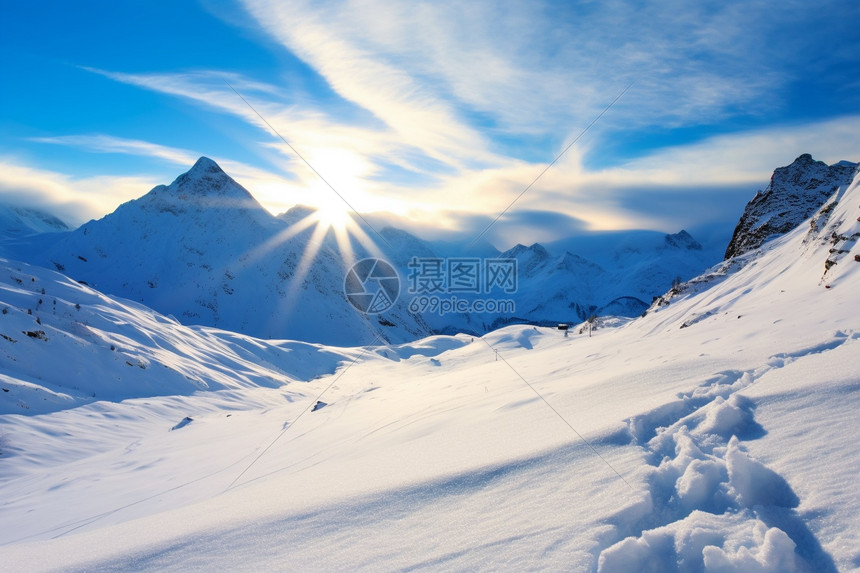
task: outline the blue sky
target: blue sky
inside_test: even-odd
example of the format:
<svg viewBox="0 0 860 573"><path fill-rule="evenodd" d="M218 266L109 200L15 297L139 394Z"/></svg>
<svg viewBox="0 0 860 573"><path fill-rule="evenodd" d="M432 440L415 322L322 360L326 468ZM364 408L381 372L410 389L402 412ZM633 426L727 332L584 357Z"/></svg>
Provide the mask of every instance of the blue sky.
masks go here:
<svg viewBox="0 0 860 573"><path fill-rule="evenodd" d="M42 206L76 223L102 215L186 170L200 154L213 158L275 214L297 203L326 206L340 201L226 84L236 89L355 207L430 237L439 229L469 237L498 215L625 87L630 89L496 224L488 237L502 249L518 241L549 240L568 234L623 229L690 230L704 242L726 240L746 201L767 183L770 173L806 151L827 162L860 159L860 7L853 1L696 2L484 1L461 2L206 0L199 2L5 2L0 9L0 201Z"/></svg>

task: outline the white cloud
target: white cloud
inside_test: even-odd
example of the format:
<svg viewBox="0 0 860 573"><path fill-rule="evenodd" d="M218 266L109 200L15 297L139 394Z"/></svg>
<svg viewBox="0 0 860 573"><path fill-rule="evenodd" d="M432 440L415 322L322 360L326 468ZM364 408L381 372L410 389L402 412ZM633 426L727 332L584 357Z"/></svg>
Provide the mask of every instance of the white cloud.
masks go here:
<svg viewBox="0 0 860 573"><path fill-rule="evenodd" d="M789 163L803 153L810 153L818 160L831 164L841 160L860 161L860 114L800 125L777 126L712 137L697 143L663 149L621 166L590 174L589 181L602 181L614 185L647 185L669 187L677 185L706 184L714 185L759 182L766 184L773 169ZM854 157L845 155L852 152L858 154Z"/></svg>
<svg viewBox="0 0 860 573"><path fill-rule="evenodd" d="M785 53L778 53L767 42L783 21L809 9L796 4L791 15L774 14L771 6L742 7L721 2L683 3L635 3L623 2L551 4L538 3L454 2L415 3L385 0L299 1L287 5L271 0L244 0L245 7L267 33L319 73L340 96L380 118L386 128L363 130L367 150L350 149L363 164L361 192L376 199L363 205L397 205L399 213L428 214L453 206L465 212L484 213L503 209L543 166L498 153L494 136L532 136L559 143L577 133L634 77L637 81L630 93L601 120L590 140L645 126L672 127L714 123L734 114L754 114L779 105L779 87L790 79L791 70L772 62L795 55L801 42L782 43ZM744 161L735 168L698 161L696 174L684 167L707 151L716 152L722 141L716 138L686 152L671 150L610 170L587 174L578 166L582 143L529 194L530 207L572 211L598 229L657 224L656 220L625 211L613 190L634 185L673 186L711 176L711 183L735 185L770 172L778 154L738 154ZM416 147L450 168L446 174L405 190L368 182L379 156L398 158L404 168L412 166L402 153L406 147ZM292 119L289 130L315 141L311 146L324 151L326 143L320 136L333 121L314 118L305 125ZM349 150L351 133L337 145ZM279 109L271 107L264 113L279 116ZM514 151L519 155L535 156L532 151Z"/></svg>
<svg viewBox="0 0 860 573"><path fill-rule="evenodd" d="M372 42L381 36L379 29L393 12L405 13L402 6L390 5L384 7L355 4L351 6L312 5L296 2L289 5L260 3L246 5L262 27L321 74L341 97L355 103L381 120L396 137L398 145L420 149L429 156L459 168L470 162L496 162L497 158L485 151L488 143L483 135L464 122L456 110L435 92L410 66L401 66Z"/></svg>
<svg viewBox="0 0 860 573"><path fill-rule="evenodd" d="M111 211L122 203L141 195L157 184L153 179L141 176L126 176L118 177L104 176L77 178L61 173L29 166L14 157L0 157L0 202L43 209L72 225L78 225L92 218L98 218Z"/></svg>
<svg viewBox="0 0 860 573"><path fill-rule="evenodd" d="M544 166L502 154L497 136L537 138L544 145L571 139L634 77L637 84L598 124L587 140L596 146L602 138L645 126L672 127L718 122L729 114L752 114L779 105L779 89L793 74L783 63L797 53L803 40L783 42L779 52L767 42L783 23L811 10L796 2L787 15L767 5L745 7L716 1L635 3L621 1L554 4L535 3L455 2L416 3L386 0L295 1L287 5L271 0L244 0L244 5L263 30L321 75L338 95L380 120L348 123L317 106L312 98L293 98L274 85L215 71L150 74L132 74L92 70L114 79L197 102L235 116L267 132L261 147L281 152L294 183L292 192L270 192L280 197L331 192L224 82L225 77L314 168L360 210L432 212L440 205L469 212L488 212L502 207ZM782 149L776 144L767 158L758 144L768 134L713 139L687 148L657 152L637 162L589 174L578 166L584 141L529 194L532 202L575 210L598 228L641 224L642 218L616 209L612 188L636 186L679 186L696 179L735 185L769 173ZM389 163L416 174L408 188L384 183ZM732 154L734 140L753 151ZM542 153L519 149L508 153L532 157ZM427 169L427 157L438 163Z"/></svg>
<svg viewBox="0 0 860 573"><path fill-rule="evenodd" d="M143 73L135 74L103 70L89 67L82 68L117 81L162 93L185 98L202 103L216 110L239 116L251 124L265 130L270 130L261 119L239 99L229 86L249 97L260 94L277 95L277 88L271 85L254 81L235 73L207 70L177 73Z"/></svg>
<svg viewBox="0 0 860 573"><path fill-rule="evenodd" d="M811 153L815 159L831 164L841 160L860 161L860 155L846 156L846 150L860 150L860 116L849 116L831 120L801 125L773 127L713 137L694 144L663 149L616 167L591 171L583 167L582 158L589 150L575 147L515 203L510 212L495 225L493 236L497 239L517 227L520 233L506 242L528 240L522 221L514 224L520 211L544 211L567 215L581 221L588 230L651 229L675 232L683 228L709 224L724 225L728 233L740 216L743 206L757 190L765 188L774 169L790 163L802 153ZM416 205L430 205L436 197L435 209L415 209L416 230L441 220L452 230L479 232L487 222L505 209L534 179L544 166L514 161L510 166L498 169L473 171L453 177L440 187L426 189L418 193ZM546 229L535 227L534 232L546 233ZM458 205L460 210L451 210L451 205Z"/></svg>
<svg viewBox="0 0 860 573"><path fill-rule="evenodd" d="M344 187L356 188L354 193L370 197L379 185L372 180L379 173L379 159L420 175L423 171L430 179L436 175L422 168L424 154L441 158L440 151L402 141L399 135L384 126L361 126L342 122L316 109L292 105L286 106L271 96L278 88L251 81L235 74L222 75L213 71L187 73L131 74L89 69L114 80L201 103L214 110L236 116L266 133L265 139L258 143L260 151L271 148L279 152L279 158L269 157L269 163L280 163L309 190L320 191L320 179L295 153L301 154L325 179L344 181L343 164L333 165L330 158L334 156L347 157L355 175ZM459 154L467 155L468 147L463 144L460 137L452 136L451 141L458 141L456 152L444 157L448 160ZM253 108L247 104L223 82L225 78ZM364 202L363 208L373 208L369 201ZM469 157L475 160L476 153L469 150ZM485 153L478 153L484 159L491 157ZM243 86L250 86L251 90L243 92ZM281 143L280 137L290 144Z"/></svg>
<svg viewBox="0 0 860 573"><path fill-rule="evenodd" d="M586 170L581 163L589 149L574 147L512 206L511 213L498 222L493 236L504 236L521 211L550 211L572 217L591 230L648 228L672 231L722 218L730 225L740 214L740 209L756 189L765 187L773 170L806 152L830 164L842 159L858 161L860 157L845 157L845 150L860 150L860 116L850 116L828 121L794 126L773 127L735 134L716 136L695 144L662 149L620 166L594 171ZM330 181L360 212L389 211L404 220L412 218L412 229L425 230L438 225L454 232L477 233L487 222L503 211L547 165L512 160L506 167L466 170L437 179L433 184L405 189L375 182L360 190L349 186L350 178L360 179L374 168L361 155L345 156L332 147L330 156L320 154L310 157L321 169L341 174ZM55 204L78 220L105 214L124 201L139 196L159 182L145 177L75 179L66 175L24 166L8 158L0 166L0 192L26 203ZM318 205L332 201L331 192L307 169L296 181L244 163L213 157L273 213L282 212L295 204ZM57 144L72 145L104 152L117 152L163 158L186 170L197 157L192 152L147 142L100 135L78 135L42 139ZM527 223L516 223L521 235Z"/></svg>

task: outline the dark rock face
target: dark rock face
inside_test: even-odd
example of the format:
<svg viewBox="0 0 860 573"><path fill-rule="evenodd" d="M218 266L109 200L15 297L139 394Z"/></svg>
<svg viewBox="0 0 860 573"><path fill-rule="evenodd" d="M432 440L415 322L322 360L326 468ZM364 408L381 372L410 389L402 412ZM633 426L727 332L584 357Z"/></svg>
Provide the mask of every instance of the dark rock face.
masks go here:
<svg viewBox="0 0 860 573"><path fill-rule="evenodd" d="M681 230L680 232L673 234L667 234L665 237L665 243L667 247L682 249L696 250L701 251L703 247L700 243L693 238L686 230Z"/></svg>
<svg viewBox="0 0 860 573"><path fill-rule="evenodd" d="M726 259L743 254L759 247L768 240L789 232L811 216L842 186L850 183L858 167L856 163L842 161L830 166L820 161L816 161L808 154L803 154L790 165L776 169L767 188L757 193L747 205L725 253Z"/></svg>

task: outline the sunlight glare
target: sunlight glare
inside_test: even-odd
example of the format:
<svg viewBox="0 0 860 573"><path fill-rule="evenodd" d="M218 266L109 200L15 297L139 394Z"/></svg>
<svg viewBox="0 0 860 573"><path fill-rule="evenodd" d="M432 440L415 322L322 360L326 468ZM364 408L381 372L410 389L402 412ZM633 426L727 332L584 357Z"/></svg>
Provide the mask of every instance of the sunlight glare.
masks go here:
<svg viewBox="0 0 860 573"><path fill-rule="evenodd" d="M315 214L319 225L327 229L331 228L337 232L345 228L351 221L350 209L338 199L337 203L333 202L328 203L319 207Z"/></svg>

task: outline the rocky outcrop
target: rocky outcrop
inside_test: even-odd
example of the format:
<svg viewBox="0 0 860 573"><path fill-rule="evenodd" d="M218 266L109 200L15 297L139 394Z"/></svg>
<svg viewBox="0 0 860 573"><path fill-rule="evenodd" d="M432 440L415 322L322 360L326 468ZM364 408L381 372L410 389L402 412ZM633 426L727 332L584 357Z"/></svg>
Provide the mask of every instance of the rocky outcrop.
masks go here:
<svg viewBox="0 0 860 573"><path fill-rule="evenodd" d="M856 163L841 161L829 166L820 161L816 161L808 154L803 154L790 165L776 169L767 188L757 193L747 205L725 253L726 259L740 255L759 247L768 240L789 232L811 216L841 187L850 183L858 167Z"/></svg>

